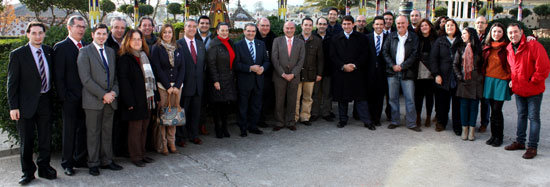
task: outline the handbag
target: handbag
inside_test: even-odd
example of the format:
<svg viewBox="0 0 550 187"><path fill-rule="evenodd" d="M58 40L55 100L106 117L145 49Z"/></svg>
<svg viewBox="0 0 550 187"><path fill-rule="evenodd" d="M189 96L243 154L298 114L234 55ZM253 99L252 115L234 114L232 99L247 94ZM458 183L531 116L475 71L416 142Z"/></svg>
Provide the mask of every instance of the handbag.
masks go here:
<svg viewBox="0 0 550 187"><path fill-rule="evenodd" d="M161 108L162 112L160 116L160 124L166 126L182 126L186 124L185 111L179 106L177 107L171 106L170 97L173 94L168 94L168 105L169 106Z"/></svg>

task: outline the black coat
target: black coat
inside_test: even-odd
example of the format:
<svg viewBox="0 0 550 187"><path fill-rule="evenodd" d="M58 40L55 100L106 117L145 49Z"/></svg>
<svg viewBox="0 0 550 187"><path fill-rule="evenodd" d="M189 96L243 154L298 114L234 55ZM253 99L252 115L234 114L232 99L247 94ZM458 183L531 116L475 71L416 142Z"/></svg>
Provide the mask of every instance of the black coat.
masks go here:
<svg viewBox="0 0 550 187"><path fill-rule="evenodd" d="M446 36L440 36L434 43L431 50L430 55L430 64L429 68L434 78L438 75L442 77L442 85L435 84L439 87L445 90L451 90L451 80L454 79L456 80L455 75L453 71L453 66L454 56L457 50L461 43L463 43L462 39L458 35L452 45L448 40Z"/></svg>
<svg viewBox="0 0 550 187"><path fill-rule="evenodd" d="M324 58L324 62L322 76L325 77L331 77L333 70L333 64L331 63L330 54L331 36L327 35L326 34L324 38L319 35L316 29L316 31L313 32L313 34L323 39L322 41Z"/></svg>
<svg viewBox="0 0 550 187"><path fill-rule="evenodd" d="M126 54L120 56L117 60L117 75L119 86L119 90L120 94L119 98L119 108L122 120L126 120L130 121L147 119L148 117L147 99L146 94L145 82L141 66L132 54ZM133 111L128 109L133 106Z"/></svg>
<svg viewBox="0 0 550 187"><path fill-rule="evenodd" d="M230 57L228 49L224 46L218 38L213 38L210 43L210 47L207 52L207 61L208 81L207 87L211 102L219 102L236 101L237 97L236 85L236 81L233 69L230 68ZM214 86L215 81L220 83L220 90L216 90ZM232 41L229 39L229 43L233 49L235 48Z"/></svg>
<svg viewBox="0 0 550 187"><path fill-rule="evenodd" d="M185 64L183 54L183 48L179 44L174 52L174 64L173 68L170 64L168 54L164 46L158 44L152 45L151 54L151 64L155 69L155 75L156 81L161 83L165 89L171 88L170 83L172 82L176 83L172 86L179 89L182 86L185 75Z"/></svg>
<svg viewBox="0 0 550 187"><path fill-rule="evenodd" d="M58 97L61 101L80 101L82 97L82 89L83 87L78 73L77 60L79 50L70 38L66 38L66 39L54 45L53 49L54 53L53 58L53 66L55 70L55 84ZM83 46L87 45L82 41Z"/></svg>
<svg viewBox="0 0 550 187"><path fill-rule="evenodd" d="M111 32L108 36L107 40L105 44L106 45L109 47L110 47L114 50L116 55L118 56L119 55L118 52L120 48L120 45L113 39L112 34Z"/></svg>
<svg viewBox="0 0 550 187"><path fill-rule="evenodd" d="M269 59L271 59L272 49L274 39L278 36L272 31L271 31L265 36L267 37L262 37L258 30L256 33L256 34L255 38L262 41L265 44L267 53ZM272 78L273 68L271 67L269 67L265 70L264 71L265 79L271 80Z"/></svg>
<svg viewBox="0 0 550 187"><path fill-rule="evenodd" d="M454 72L457 78L457 87L456 96L463 98L474 99L481 99L483 95L483 90L484 86L483 82L484 78L482 72L482 60L480 51L473 50L474 56L473 64L474 66L473 70L471 73L471 79L467 80L464 80L463 63L463 58L462 58L465 48L465 42L458 49L454 58L453 67Z"/></svg>
<svg viewBox="0 0 550 187"><path fill-rule="evenodd" d="M256 86L261 90L263 90L264 84L265 72L270 68L271 64L268 57L265 44L261 40L255 39L254 43L256 50L256 58L255 62L251 57L246 39L243 39L235 44L233 49L234 49L236 57L234 61L233 66L236 72L237 76L237 85L239 92L252 90ZM260 75L250 71L250 67L253 65L258 65L264 67L264 73Z"/></svg>
<svg viewBox="0 0 550 187"><path fill-rule="evenodd" d="M333 36L330 48L331 53L330 54L331 60L333 64L332 87L333 99L337 101L364 100L367 96L368 84L366 80L366 76L369 70L367 60L369 55L365 50L364 46L367 45L366 36L360 33L354 32L350 35L349 39L346 39L344 32L341 32ZM342 66L350 63L355 64L356 68L353 72L347 72L343 71Z"/></svg>
<svg viewBox="0 0 550 187"><path fill-rule="evenodd" d="M418 54L418 59L419 63L421 63L429 69L430 65L431 65L430 60L430 53L432 48L435 41L435 38L429 37L431 38L425 38L421 36L419 37ZM430 48L426 49L424 49L425 45L425 42L429 42L430 44L429 43ZM423 52L426 50L427 50L427 52Z"/></svg>
<svg viewBox="0 0 550 187"><path fill-rule="evenodd" d="M182 96L195 96L197 95L202 96L203 92L204 77L205 67L205 56L206 52L204 44L200 40L195 40L196 44L195 46L197 49L196 54L197 52L197 63L195 64L192 57L191 52L188 47L184 37L177 42L183 49L183 53L185 65L184 85L185 85L182 91ZM180 102L183 103L183 98ZM183 106L183 104L180 105Z"/></svg>
<svg viewBox="0 0 550 187"><path fill-rule="evenodd" d="M403 75L402 79L415 80L418 74L418 63L417 59L418 37L415 33L408 32L408 36L405 43L405 49L404 60L401 65L402 70L401 71ZM382 52L387 65L386 68L387 76L391 77L397 73L393 71L393 66L396 65L396 56L399 40L398 32L392 32L386 39Z"/></svg>

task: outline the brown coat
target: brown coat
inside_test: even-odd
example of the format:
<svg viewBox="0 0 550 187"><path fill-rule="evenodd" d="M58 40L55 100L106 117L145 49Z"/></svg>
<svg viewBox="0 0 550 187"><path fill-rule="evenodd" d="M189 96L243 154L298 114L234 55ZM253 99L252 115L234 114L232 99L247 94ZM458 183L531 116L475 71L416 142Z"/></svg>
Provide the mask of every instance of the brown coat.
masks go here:
<svg viewBox="0 0 550 187"><path fill-rule="evenodd" d="M321 38L315 35L310 36L306 42L302 34L296 37L305 41L305 58L303 68L302 66L300 81L303 82L315 82L317 76L322 76L324 65L323 42Z"/></svg>
<svg viewBox="0 0 550 187"><path fill-rule="evenodd" d="M483 89L484 85L483 82L484 78L481 72L482 68L481 54L474 49L474 68L471 74L471 80L464 80L464 75L462 63L463 59L462 57L464 52L465 44L463 44L457 51L454 59L453 66L454 72L456 76L457 83L457 87L456 96L463 98L474 99L481 99L483 95Z"/></svg>

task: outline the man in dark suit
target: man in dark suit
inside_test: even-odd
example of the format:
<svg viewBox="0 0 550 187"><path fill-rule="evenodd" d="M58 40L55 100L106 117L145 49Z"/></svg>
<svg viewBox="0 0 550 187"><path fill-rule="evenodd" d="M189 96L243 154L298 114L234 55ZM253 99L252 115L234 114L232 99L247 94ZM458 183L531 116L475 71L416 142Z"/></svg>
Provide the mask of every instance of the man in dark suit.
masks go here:
<svg viewBox="0 0 550 187"><path fill-rule="evenodd" d="M245 25L245 38L235 44L235 51L236 55L235 66L235 71L237 71L237 81L239 101L239 125L241 132L240 136L243 137L247 136L247 131L254 134L263 134L263 132L256 127L259 120L261 109L264 84L264 71L269 68L270 64L265 45L262 41L255 39L256 31L256 26L251 23Z"/></svg>
<svg viewBox="0 0 550 187"><path fill-rule="evenodd" d="M411 11L410 16L410 23L408 27L407 28L410 33L415 32L417 25L422 19L421 14L418 10L414 9L416 10Z"/></svg>
<svg viewBox="0 0 550 187"><path fill-rule="evenodd" d="M369 65L371 67L371 71L369 73L369 80L370 89L368 93L369 97L368 98L369 109L372 121L375 126L381 126L380 120L383 107L384 98L387 88L387 79L385 74L386 68L385 70L386 64L381 51L385 40L387 35L383 35L384 22L384 18L381 16L376 16L373 21L373 26L374 32L367 35L367 39L369 50L369 55L373 57Z"/></svg>
<svg viewBox="0 0 550 187"><path fill-rule="evenodd" d="M120 47L125 34L125 32L127 25L126 20L120 17L115 17L111 19L110 24L111 31L105 44L106 45L112 48L117 54Z"/></svg>
<svg viewBox="0 0 550 187"><path fill-rule="evenodd" d="M82 93L82 106L85 110L86 120L88 159L89 173L94 176L100 175L99 166L103 169L120 170L123 168L113 162L112 141L113 120L114 112L117 108L117 102L116 98L119 92L118 83L115 72L116 64L115 60L116 56L114 50L104 44L107 39L108 33L108 27L104 24L97 24L92 29L92 33L93 43L80 50L77 60L78 70L79 76L83 86Z"/></svg>
<svg viewBox="0 0 550 187"><path fill-rule="evenodd" d="M52 66L50 65L53 61L51 57L52 50L49 46L42 45L45 35L46 30L44 24L39 22L32 22L28 24L26 31L29 42L27 45L18 48L10 53L10 59L8 69L7 88L11 119L17 121L17 128L19 132L21 146L20 151L21 164L23 175L19 181L19 184L23 185L27 184L33 180L36 167L33 161L33 152L35 137L35 128L38 135L38 148L39 154L37 160L39 178L56 179L56 171L50 165L51 127L52 129L51 118L52 111L51 92L53 75L51 70Z"/></svg>
<svg viewBox="0 0 550 187"><path fill-rule="evenodd" d="M62 112L63 122L63 129L62 154L61 165L66 175L71 176L75 174L74 167L87 167L86 158L87 154L86 149L86 131L84 110L82 108L82 84L78 75L77 58L80 49L84 47L86 43L81 41L85 33L86 23L84 18L80 16L73 16L68 19L67 26L69 33L68 37L64 40L54 45L54 57L55 81L59 99L63 102L63 108Z"/></svg>
<svg viewBox="0 0 550 187"><path fill-rule="evenodd" d="M185 64L185 72L184 85L182 93L182 99L180 99L180 103L184 108L186 112L186 125L188 137L191 142L195 144L202 144L202 140L198 138L201 106L201 99L203 92L203 84L205 68L205 63L204 65L206 50L204 44L200 41L195 39L195 35L197 31L197 21L189 19L185 23L184 29L185 33L185 37L176 42L182 46ZM183 147L184 145L184 127L177 127L176 132L176 145Z"/></svg>
<svg viewBox="0 0 550 187"><path fill-rule="evenodd" d="M296 131L295 120L295 116L297 93L298 87L300 80L300 75L305 59L305 44L303 40L294 37L295 29L295 24L288 20L284 25L283 31L284 29L285 36L276 37L273 43L273 53L271 59L273 63L274 72L272 77L274 82L276 106L275 107L275 119L277 123L273 129L275 132L285 127L293 131Z"/></svg>
<svg viewBox="0 0 550 187"><path fill-rule="evenodd" d="M198 27L197 31L195 35L195 39L202 42L206 48L207 50L209 47L210 42L213 37L214 37L212 33L210 32L210 28L211 26L209 17L205 15L203 15L199 17L198 22ZM199 133L202 135L209 135L209 133L206 128L206 124L208 120L209 103L208 98L209 97L202 97L201 110L199 124ZM204 80L204 87L207 87L208 82Z"/></svg>

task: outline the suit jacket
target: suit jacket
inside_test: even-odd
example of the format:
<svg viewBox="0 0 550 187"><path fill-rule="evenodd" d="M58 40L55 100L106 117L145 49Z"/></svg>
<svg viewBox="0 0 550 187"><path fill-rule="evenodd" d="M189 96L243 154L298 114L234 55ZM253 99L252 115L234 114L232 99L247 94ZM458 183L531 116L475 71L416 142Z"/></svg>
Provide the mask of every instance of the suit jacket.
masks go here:
<svg viewBox="0 0 550 187"><path fill-rule="evenodd" d="M261 90L263 90L264 84L264 77L265 73L270 67L271 63L270 63L265 43L258 39L254 39L254 44L256 49L255 53L256 59L255 61L252 59L246 39L243 39L235 44L234 50L236 57L234 61L235 69L237 73L237 86L240 91L245 91L252 90L256 86ZM261 66L265 69L262 75L258 75L254 72L249 71L252 65L257 65Z"/></svg>
<svg viewBox="0 0 550 187"><path fill-rule="evenodd" d="M161 83L165 89L170 89L170 82L175 82L174 87L179 88L182 86L184 78L185 70L185 64L183 54L183 48L177 44L178 46L174 52L174 65L173 67L170 65L168 53L164 46L157 44L152 46L150 58L151 59L150 63L154 70L156 81Z"/></svg>
<svg viewBox="0 0 550 187"><path fill-rule="evenodd" d="M375 74L375 71L379 70L383 70L385 75L385 71L386 63L383 54L382 49L387 39L387 35L386 35L382 33L382 42L380 45L381 50L377 57L376 50L376 46L375 39L376 40L374 32L372 32L367 35L367 40L368 46L369 56L375 58L369 58L371 59L368 64L369 68L369 73L368 71L367 79L369 83L369 85L374 85L374 84L377 79L374 78Z"/></svg>
<svg viewBox="0 0 550 187"><path fill-rule="evenodd" d="M294 78L292 81L300 81L300 73L304 63L305 57L305 45L304 41L294 36L293 40L290 58L288 55L287 43L286 36L281 36L274 39L273 44L272 51L272 55L271 59L273 64L274 70L273 79L283 79L282 76L283 73L288 74L294 74Z"/></svg>
<svg viewBox="0 0 550 187"><path fill-rule="evenodd" d="M66 39L54 45L53 49L54 51L53 60L54 58L55 79L55 83L56 89L58 96L61 101L79 101L82 97L82 84L78 73L77 60L79 52L78 48L68 36ZM87 44L81 40L82 45L84 46Z"/></svg>
<svg viewBox="0 0 550 187"><path fill-rule="evenodd" d="M409 32L405 44L405 49L404 60L401 65L402 70L401 71L403 75L403 79L416 79L418 72L418 63L417 59L418 55L417 53L418 43L418 37L414 32ZM396 55L399 41L398 32L392 32L387 38L387 42L385 42L382 52L385 60L387 64L386 71L388 76L393 76L397 72L394 72L392 67L396 64Z"/></svg>
<svg viewBox="0 0 550 187"><path fill-rule="evenodd" d="M118 83L116 75L116 56L114 50L108 46L104 45L105 52L107 56L105 57L108 61L109 79L107 81L107 72L100 55L94 44L90 44L80 50L77 61L79 75L83 85L82 94L82 105L84 109L98 110L102 110L104 106L103 101L103 96L107 93L113 91L119 96L119 92ZM113 109L117 109L117 99L115 99L111 105Z"/></svg>
<svg viewBox="0 0 550 187"><path fill-rule="evenodd" d="M20 111L21 118L31 118L36 113L41 95L42 80L30 47L29 44L13 50L10 54L10 59L8 67L7 85L8 101L10 110L19 109ZM49 47L45 45L42 45L43 52L47 62L50 72L49 85L50 83L50 90L53 88L52 57L53 50Z"/></svg>
<svg viewBox="0 0 550 187"><path fill-rule="evenodd" d="M204 64L206 51L204 44L200 41L195 39L195 44L197 56L197 63L195 64L191 55L191 52L184 38L181 39L176 42L182 46L185 65L185 75L183 83L185 85L183 89L182 96L193 96L197 95L201 96L203 92L203 87L205 67L205 62Z"/></svg>

